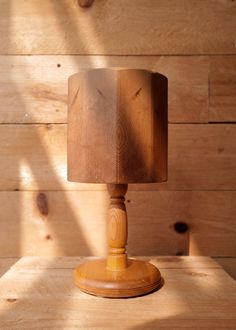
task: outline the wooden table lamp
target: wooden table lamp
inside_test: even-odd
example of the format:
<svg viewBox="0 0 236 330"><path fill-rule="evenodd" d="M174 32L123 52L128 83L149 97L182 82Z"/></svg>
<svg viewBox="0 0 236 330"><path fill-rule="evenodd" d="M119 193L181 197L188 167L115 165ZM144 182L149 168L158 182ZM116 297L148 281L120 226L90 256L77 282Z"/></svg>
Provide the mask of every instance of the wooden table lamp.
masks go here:
<svg viewBox="0 0 236 330"><path fill-rule="evenodd" d="M107 258L87 261L78 267L74 274L76 285L83 291L90 294L106 297L131 297L145 294L152 291L161 285L161 274L155 266L147 262L127 258L126 250L127 238L127 215L124 201L129 183L151 183L167 181L167 78L161 74L139 69L110 68L108 69L93 69L72 75L69 79L68 147L68 181L94 183L106 183L110 198L110 204L108 212L108 241L109 249Z"/></svg>

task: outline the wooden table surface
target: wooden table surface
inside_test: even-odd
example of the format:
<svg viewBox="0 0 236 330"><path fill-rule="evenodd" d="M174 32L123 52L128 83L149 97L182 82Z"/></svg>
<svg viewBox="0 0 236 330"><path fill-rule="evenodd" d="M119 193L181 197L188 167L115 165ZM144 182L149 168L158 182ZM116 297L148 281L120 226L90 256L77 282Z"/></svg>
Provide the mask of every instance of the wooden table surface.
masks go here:
<svg viewBox="0 0 236 330"><path fill-rule="evenodd" d="M81 262L84 258L72 257L23 257L12 266L0 279L0 329L120 329L236 329L236 285L234 280L222 269L220 265L210 258L206 257L156 257L142 258L151 262L159 267L165 281L164 285L160 290L145 296L126 299L111 299L92 296L85 294L74 286L72 278L72 269Z"/></svg>

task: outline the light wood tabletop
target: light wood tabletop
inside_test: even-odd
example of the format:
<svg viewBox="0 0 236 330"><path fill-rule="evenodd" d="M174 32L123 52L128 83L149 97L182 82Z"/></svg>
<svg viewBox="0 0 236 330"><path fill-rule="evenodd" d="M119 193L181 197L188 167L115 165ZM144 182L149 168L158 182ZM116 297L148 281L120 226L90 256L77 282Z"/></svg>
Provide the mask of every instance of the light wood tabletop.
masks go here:
<svg viewBox="0 0 236 330"><path fill-rule="evenodd" d="M148 295L135 298L121 299L112 299L93 296L81 292L74 284L72 276L73 269L85 258L73 257L23 257L13 265L0 279L0 329L127 329L236 329L236 283L221 267L218 263L208 257L142 257L141 259L148 260L159 268L164 279L164 284L161 289Z"/></svg>

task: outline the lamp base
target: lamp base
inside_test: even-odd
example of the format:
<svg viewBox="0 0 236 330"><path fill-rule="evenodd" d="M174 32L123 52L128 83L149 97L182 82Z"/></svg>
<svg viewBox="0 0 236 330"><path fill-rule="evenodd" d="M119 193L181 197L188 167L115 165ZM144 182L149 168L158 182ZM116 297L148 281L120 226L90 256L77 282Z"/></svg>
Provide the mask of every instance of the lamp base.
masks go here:
<svg viewBox="0 0 236 330"><path fill-rule="evenodd" d="M116 298L140 296L148 293L162 286L162 280L160 272L155 266L147 262L138 260L128 259L128 267L120 271L112 271L106 268L106 259L97 259L85 262L76 268L74 272L74 277L76 285L83 291L89 294L105 297Z"/></svg>

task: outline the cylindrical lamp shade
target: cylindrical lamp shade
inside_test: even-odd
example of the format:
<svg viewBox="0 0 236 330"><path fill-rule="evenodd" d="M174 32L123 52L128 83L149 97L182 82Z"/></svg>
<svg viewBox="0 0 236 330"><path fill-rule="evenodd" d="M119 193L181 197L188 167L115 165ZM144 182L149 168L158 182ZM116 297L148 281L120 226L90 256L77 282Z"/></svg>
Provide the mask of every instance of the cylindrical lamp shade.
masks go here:
<svg viewBox="0 0 236 330"><path fill-rule="evenodd" d="M108 68L110 69L93 69L72 75L69 80L68 141L68 180L76 182L97 183L141 183L162 182L167 180L167 135L168 130L167 109L167 78L161 74L139 69Z"/></svg>

